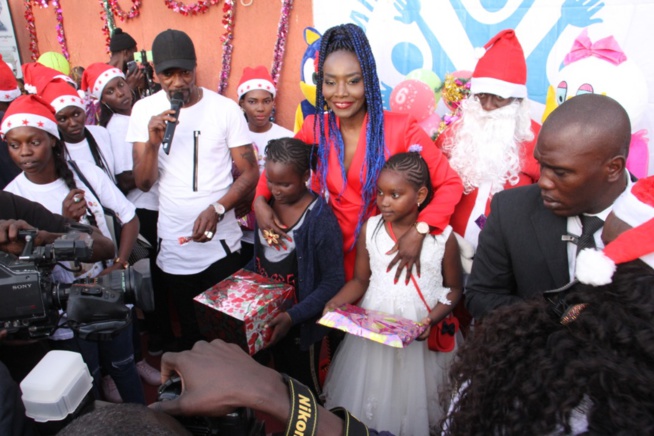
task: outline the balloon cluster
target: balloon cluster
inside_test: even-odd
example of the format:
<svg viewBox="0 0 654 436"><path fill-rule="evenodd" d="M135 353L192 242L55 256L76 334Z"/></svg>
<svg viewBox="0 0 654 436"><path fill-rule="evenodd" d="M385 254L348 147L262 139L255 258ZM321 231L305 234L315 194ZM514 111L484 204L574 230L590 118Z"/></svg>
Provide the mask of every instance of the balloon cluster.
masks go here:
<svg viewBox="0 0 654 436"><path fill-rule="evenodd" d="M442 81L433 71L425 69L418 69L409 73L404 80L394 87L390 97L390 107L392 111L410 114L416 119L424 130L433 138L437 131L440 124L440 116L435 112L436 106L441 96Z"/></svg>

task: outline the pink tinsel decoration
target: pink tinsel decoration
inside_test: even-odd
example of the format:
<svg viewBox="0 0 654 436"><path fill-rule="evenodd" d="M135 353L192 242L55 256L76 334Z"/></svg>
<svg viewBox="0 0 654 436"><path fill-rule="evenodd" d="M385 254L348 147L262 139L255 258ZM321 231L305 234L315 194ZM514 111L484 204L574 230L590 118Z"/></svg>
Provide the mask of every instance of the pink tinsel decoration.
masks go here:
<svg viewBox="0 0 654 436"><path fill-rule="evenodd" d="M123 21L127 19L132 19L138 17L140 14L141 0L132 0L133 5L128 12L124 12L116 0L108 0L112 13Z"/></svg>
<svg viewBox="0 0 654 436"><path fill-rule="evenodd" d="M171 10L184 16L195 15L199 13L206 13L209 7L216 5L221 1L219 0L202 0L190 5L186 5L180 1L172 0L165 0L166 6Z"/></svg>
<svg viewBox="0 0 654 436"><path fill-rule="evenodd" d="M59 0L52 0L53 7L54 5L57 22L56 30L57 32L57 39L61 47L62 53L66 60L70 61L70 55L68 51L64 28L63 15L62 9L60 5Z"/></svg>
<svg viewBox="0 0 654 436"><path fill-rule="evenodd" d="M33 11L32 7L31 0L24 0L25 11L24 16L27 23L26 27L29 32L30 39L29 46L31 54L31 59L36 62L39 56L38 42Z"/></svg>
<svg viewBox="0 0 654 436"><path fill-rule="evenodd" d="M225 3L223 7L223 14L224 12L222 23L226 30L224 35L221 38L223 49L222 66L218 90L218 94L223 94L227 88L227 84L231 69L231 63L233 48L234 11L234 0L225 0Z"/></svg>
<svg viewBox="0 0 654 436"><path fill-rule="evenodd" d="M282 3L280 18L278 25L277 35L277 39L274 50L273 62L271 69L271 74L274 84L277 85L282 67L289 27L289 19L293 3L293 0L283 0Z"/></svg>

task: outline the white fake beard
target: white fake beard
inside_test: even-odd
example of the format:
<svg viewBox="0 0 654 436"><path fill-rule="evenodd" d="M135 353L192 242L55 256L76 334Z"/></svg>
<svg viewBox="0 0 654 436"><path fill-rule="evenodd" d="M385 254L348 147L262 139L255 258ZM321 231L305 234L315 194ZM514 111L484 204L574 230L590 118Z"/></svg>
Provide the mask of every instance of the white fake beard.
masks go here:
<svg viewBox="0 0 654 436"><path fill-rule="evenodd" d="M519 180L519 174L521 167L521 142L533 140L530 116L526 100L516 100L507 106L490 111L485 111L477 99L471 96L462 103L462 118L451 141L444 145L444 153L449 156L449 164L460 176L464 185L464 193L468 194L485 182L491 182L491 194L501 191L507 181L514 186Z"/></svg>

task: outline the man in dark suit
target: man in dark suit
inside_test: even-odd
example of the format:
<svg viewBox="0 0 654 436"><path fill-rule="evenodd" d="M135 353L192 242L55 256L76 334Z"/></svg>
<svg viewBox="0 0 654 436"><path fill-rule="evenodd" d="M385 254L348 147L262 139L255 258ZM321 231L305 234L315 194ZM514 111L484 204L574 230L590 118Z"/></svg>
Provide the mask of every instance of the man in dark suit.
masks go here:
<svg viewBox="0 0 654 436"><path fill-rule="evenodd" d="M543 124L534 154L541 167L541 176L538 184L504 191L495 195L491 204L491 213L481 234L471 273L465 291L467 308L477 320L497 307L542 295L543 291L560 287L568 283L573 275L577 246L590 246L603 247L600 236L603 221L610 212L613 202L631 182L625 165L630 139L631 126L627 113L614 99L600 95L589 94L574 97L557 108Z"/></svg>

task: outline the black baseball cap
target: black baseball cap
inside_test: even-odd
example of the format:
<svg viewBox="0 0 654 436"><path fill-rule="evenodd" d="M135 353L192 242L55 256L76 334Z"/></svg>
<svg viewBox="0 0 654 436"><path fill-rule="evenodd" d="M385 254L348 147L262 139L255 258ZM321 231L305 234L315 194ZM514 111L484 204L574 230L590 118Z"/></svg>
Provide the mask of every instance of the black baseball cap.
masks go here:
<svg viewBox="0 0 654 436"><path fill-rule="evenodd" d="M192 70L198 65L193 42L185 32L172 29L167 29L157 35L152 44L152 52L154 68L157 74L169 69L174 68L178 68L186 70Z"/></svg>

